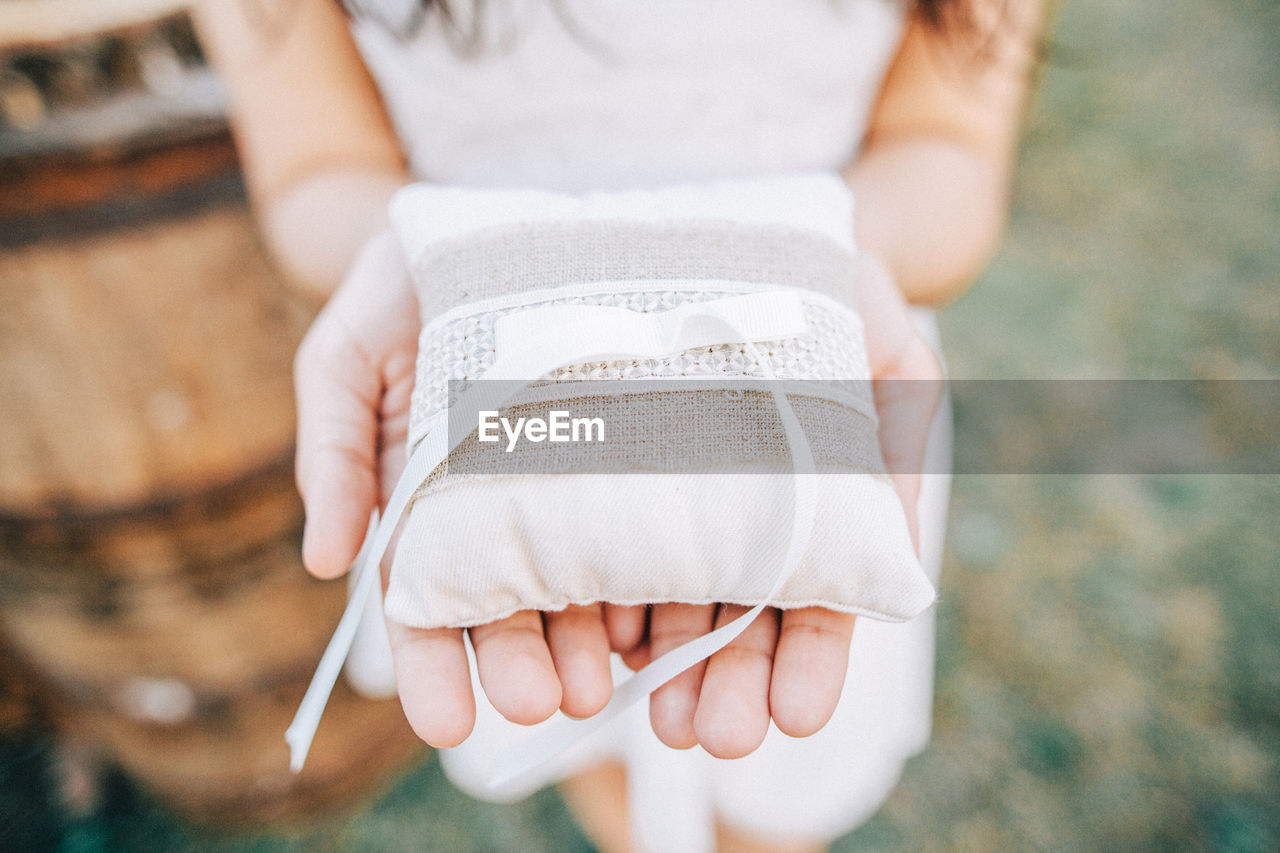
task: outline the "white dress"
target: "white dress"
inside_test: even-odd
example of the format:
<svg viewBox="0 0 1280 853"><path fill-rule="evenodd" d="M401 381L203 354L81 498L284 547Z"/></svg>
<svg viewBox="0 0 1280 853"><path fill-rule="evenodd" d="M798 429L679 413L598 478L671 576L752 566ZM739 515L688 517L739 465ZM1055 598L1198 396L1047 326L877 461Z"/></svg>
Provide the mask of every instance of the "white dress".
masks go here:
<svg viewBox="0 0 1280 853"><path fill-rule="evenodd" d="M409 19L415 0L376 0L374 16L354 18L353 33L384 98L416 178L472 186L533 186L567 191L670 183L840 168L856 154L884 74L901 38L905 8L896 0L645 0L492 0L481 4L480 43L471 54L433 13L407 34L394 24ZM932 713L933 611L906 624L858 620L843 697L831 722L812 738L790 739L771 727L763 746L745 759L720 762L699 749L680 752L666 748L653 736L643 705L583 751L581 766L610 756L626 763L635 839L641 850L710 850L713 818L763 838L831 840L869 818L895 785L905 761L927 743ZM465 746L442 757L454 783L480 796L481 768L524 730L499 718L478 690L478 727ZM946 476L925 476L920 505L922 562L935 582L940 564L949 484ZM949 453L949 425L939 418L930 451L937 461ZM451 8L463 32L474 29L467 3L455 0ZM937 344L932 315L919 311L918 325ZM946 470L934 461L925 470Z"/></svg>

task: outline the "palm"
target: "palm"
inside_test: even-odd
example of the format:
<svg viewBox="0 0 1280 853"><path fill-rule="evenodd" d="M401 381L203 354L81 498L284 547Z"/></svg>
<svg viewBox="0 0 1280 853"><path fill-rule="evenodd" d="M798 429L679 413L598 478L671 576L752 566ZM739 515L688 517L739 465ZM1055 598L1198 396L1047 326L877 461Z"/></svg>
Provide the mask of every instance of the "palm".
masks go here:
<svg viewBox="0 0 1280 853"><path fill-rule="evenodd" d="M395 242L386 236L372 242L311 330L298 354L299 438L298 476L307 511L303 561L316 576L334 577L345 571L357 551L374 501L384 500L402 467L418 329L417 306ZM817 608L766 611L729 646L660 688L651 698L650 715L655 734L671 747L700 745L719 758L745 755L761 744L771 718L782 732L799 737L817 732L831 717L843 685L854 617ZM747 608L660 604L649 607L575 606L558 613L528 611L470 630L480 682L493 707L512 722L533 725L559 710L576 717L590 716L605 706L612 692L609 652L618 652L633 669L741 614ZM393 624L389 626L399 692L408 719L422 739L438 748L464 741L475 721L475 701L461 629L421 630ZM881 268L864 263L858 297L866 322L872 367L877 378L936 378L938 364L911 329L900 298ZM898 457L894 468L923 454L923 436L897 429L892 435L882 427L886 456ZM894 475L913 527L917 477ZM903 409L921 406L920 400L892 405ZM882 424L893 421L882 405Z"/></svg>

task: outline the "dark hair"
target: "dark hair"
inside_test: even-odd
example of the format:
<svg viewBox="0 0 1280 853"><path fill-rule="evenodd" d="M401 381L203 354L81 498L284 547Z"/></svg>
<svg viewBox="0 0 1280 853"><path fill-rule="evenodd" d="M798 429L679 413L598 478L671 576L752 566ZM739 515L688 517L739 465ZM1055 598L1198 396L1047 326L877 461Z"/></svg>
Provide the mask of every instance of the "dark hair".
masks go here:
<svg viewBox="0 0 1280 853"><path fill-rule="evenodd" d="M946 29L957 22L965 15L965 0L914 0L914 11L923 21L940 30Z"/></svg>
<svg viewBox="0 0 1280 853"><path fill-rule="evenodd" d="M376 5L360 0L339 0L345 11L351 16L372 18L392 31L404 35L410 35L421 23L427 10L433 6L446 23L446 32L452 31L453 35L459 36L461 45L469 44L473 49L482 39L479 32L463 32L454 13L458 0L420 0L416 3L407 3L402 6L402 13L399 20L388 20L370 5ZM937 30L964 29L970 22L967 6L970 0L909 0L914 13L923 21ZM485 0L470 0L475 4L480 5ZM478 27L478 21L472 25Z"/></svg>

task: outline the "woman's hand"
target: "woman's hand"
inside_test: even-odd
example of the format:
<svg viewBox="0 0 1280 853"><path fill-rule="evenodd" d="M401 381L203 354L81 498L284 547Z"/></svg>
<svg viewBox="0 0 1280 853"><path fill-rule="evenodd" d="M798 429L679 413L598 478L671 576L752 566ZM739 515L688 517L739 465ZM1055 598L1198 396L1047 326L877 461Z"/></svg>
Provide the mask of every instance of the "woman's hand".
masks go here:
<svg viewBox="0 0 1280 853"><path fill-rule="evenodd" d="M323 579L342 575L357 554L373 505L386 499L402 467L419 326L417 305L397 242L386 233L372 240L304 340L295 364L299 414L297 475L307 512L302 555L309 571ZM832 715L842 689L854 617L817 608L782 611L768 609L732 644L653 693L650 714L655 734L673 748L701 745L716 757L736 757L750 753L762 742L771 718L787 735L802 736L817 732ZM482 687L495 709L512 722L533 725L560 709L571 716L588 717L603 708L612 694L609 651L618 651L633 668L745 612L746 608L665 604L646 607L579 606L556 613L525 611L470 631ZM938 362L911 325L902 298L884 268L870 257L859 257L859 304L864 318L880 416L882 448L914 534L920 465L930 416L937 403L938 383L900 383L899 379L940 379ZM476 716L468 662L461 629L419 629L388 623L398 688L408 721L423 740L436 747L456 746L470 733Z"/></svg>
<svg viewBox="0 0 1280 853"><path fill-rule="evenodd" d="M655 734L670 747L684 748L698 744L721 759L745 756L761 745L771 718L783 733L799 738L818 732L834 713L843 685L855 616L815 607L784 610L766 609L747 630L720 652L664 685L651 698L650 715ZM850 295L862 314L880 424L879 437L886 465L905 512L912 538L918 550L917 502L929 428L941 396L942 366L911 323L906 304L887 269L879 260L864 252L856 258L858 293ZM634 670L664 653L737 617L749 608L723 605L718 608L672 604L641 608L605 607L605 622L611 645Z"/></svg>

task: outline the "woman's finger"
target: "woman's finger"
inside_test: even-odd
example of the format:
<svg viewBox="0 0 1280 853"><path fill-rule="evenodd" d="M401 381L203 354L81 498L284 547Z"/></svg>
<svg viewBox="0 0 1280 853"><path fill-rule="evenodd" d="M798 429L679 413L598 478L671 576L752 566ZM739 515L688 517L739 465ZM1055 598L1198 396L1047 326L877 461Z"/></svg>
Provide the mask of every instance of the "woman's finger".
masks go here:
<svg viewBox="0 0 1280 853"><path fill-rule="evenodd" d="M719 758L737 758L749 754L761 744L767 732L770 718L770 684L778 635L778 611L768 607L758 615L743 633L709 659L700 690L694 724L698 742L711 754ZM726 624L750 609L742 606L722 605L716 619L716 627Z"/></svg>
<svg viewBox="0 0 1280 853"><path fill-rule="evenodd" d="M543 630L541 614L536 611L526 610L492 623L469 629L476 657L479 679L487 697L497 711L510 721L525 725L531 725L548 719L562 703L562 689Z"/></svg>
<svg viewBox="0 0 1280 853"><path fill-rule="evenodd" d="M695 665L659 688L650 696L650 719L654 732L663 743L672 748L687 749L698 743L693 723L705 666L705 661ZM710 605L669 604L654 605L650 614L649 645L650 656L655 659L688 641L705 634L710 630L716 609Z"/></svg>
<svg viewBox="0 0 1280 853"><path fill-rule="evenodd" d="M605 626L611 650L624 655L636 649L644 640L648 617L648 608L642 605L628 606L605 604L603 612Z"/></svg>
<svg viewBox="0 0 1280 853"><path fill-rule="evenodd" d="M840 698L847 669L855 616L821 608L811 607L783 611L769 690L771 715L776 725L785 734L796 737L813 735L828 722Z"/></svg>
<svg viewBox="0 0 1280 853"><path fill-rule="evenodd" d="M612 680L609 660L610 646L604 623L603 605L571 606L562 611L544 613L544 626L547 644L562 690L561 710L573 717L584 718L595 714L606 705L612 693Z"/></svg>
<svg viewBox="0 0 1280 853"><path fill-rule="evenodd" d="M470 734L475 722L475 706L468 661L461 629L419 629L388 622L387 628L393 654L397 688L406 717L418 737L433 747L444 748L458 745Z"/></svg>

